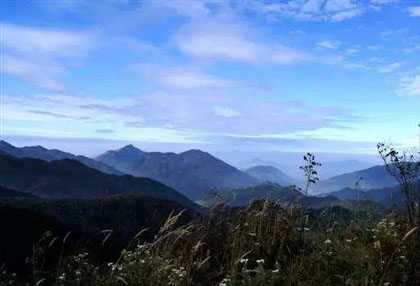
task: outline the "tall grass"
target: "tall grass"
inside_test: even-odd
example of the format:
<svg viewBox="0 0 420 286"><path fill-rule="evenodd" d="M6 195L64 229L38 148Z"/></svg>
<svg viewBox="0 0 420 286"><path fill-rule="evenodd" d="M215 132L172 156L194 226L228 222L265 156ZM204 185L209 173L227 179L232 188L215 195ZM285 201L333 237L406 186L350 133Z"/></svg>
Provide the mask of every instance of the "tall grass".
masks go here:
<svg viewBox="0 0 420 286"><path fill-rule="evenodd" d="M57 240L51 234L44 236L33 258L35 279L32 284L41 285L219 285L401 285L420 285L420 238L416 227L412 227L408 220L393 213L381 219L368 215L354 219L340 218L336 209L330 208L315 216L297 206L286 208L270 201L257 201L243 208L220 210L209 218L201 218L181 226L176 223L182 214L172 214L151 241L142 241L143 231L138 234L116 262L100 263L93 259L89 253L83 253L61 256L57 262L49 261L49 251ZM18 283L14 277L3 274L2 281Z"/></svg>

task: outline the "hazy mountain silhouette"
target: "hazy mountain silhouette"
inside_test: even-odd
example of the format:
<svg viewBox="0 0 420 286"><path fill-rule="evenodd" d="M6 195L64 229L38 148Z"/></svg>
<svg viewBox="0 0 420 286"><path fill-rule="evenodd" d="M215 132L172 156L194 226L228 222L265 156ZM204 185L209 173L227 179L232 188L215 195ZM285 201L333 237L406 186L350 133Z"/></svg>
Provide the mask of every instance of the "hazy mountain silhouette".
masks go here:
<svg viewBox="0 0 420 286"><path fill-rule="evenodd" d="M292 187L283 187L275 183L263 183L256 186L245 188L223 190L213 195L209 194L205 201L206 204L211 205L216 203L220 200L225 202L230 206L244 206L253 201L260 200L265 200L265 199L288 205L292 203L311 208L321 208L326 207L340 200L333 196L319 197L315 197L311 196L305 197L302 192L299 191Z"/></svg>
<svg viewBox="0 0 420 286"><path fill-rule="evenodd" d="M113 167L122 172L136 176L142 176L152 178L178 190L191 199L195 200L200 199L205 192L213 189L232 188L244 187L256 184L259 181L235 168L207 153L199 150L190 150L179 154L171 153L149 152L144 152L131 145L129 145L117 150L109 151L97 157L97 160Z"/></svg>
<svg viewBox="0 0 420 286"><path fill-rule="evenodd" d="M354 188L357 181L359 181L359 187L364 190L373 189L379 189L389 187L393 187L397 185L397 180L389 174L384 166L376 166L367 169L345 174L333 177L327 180L323 180L316 184L312 189L313 192L318 193L327 193L340 190L346 188Z"/></svg>
<svg viewBox="0 0 420 286"><path fill-rule="evenodd" d="M22 158L26 158L24 157L39 159L47 161L50 161L66 159L70 159L78 161L90 167L98 170L105 173L111 174L122 175L122 173L111 167L103 163L87 157L83 156L79 156L66 152L61 151L56 149L47 149L41 146L31 146L19 148L14 146L6 141L0 140L0 150L15 157Z"/></svg>
<svg viewBox="0 0 420 286"><path fill-rule="evenodd" d="M390 208L394 205L398 207L404 207L406 203L406 198L401 190L400 186L394 186L396 187L391 187L376 189L363 190L351 188L345 188L341 190L321 195L332 195L342 200L367 201L371 201L380 204L385 207ZM413 189L419 191L420 183L417 183ZM414 197L418 197L415 194Z"/></svg>
<svg viewBox="0 0 420 286"><path fill-rule="evenodd" d="M46 198L98 198L120 193L129 193L147 196L162 199L171 200L189 208L197 208L196 205L184 196L173 189L149 178L139 178L127 175L121 176L106 174L94 169L88 167L80 162L68 159L58 160L49 162L37 159L27 158L17 158L0 152L0 185L14 190L26 192Z"/></svg>
<svg viewBox="0 0 420 286"><path fill-rule="evenodd" d="M270 182L278 184L282 186L290 186L296 184L297 184L297 180L289 176L278 169L272 166L265 166L261 165L259 166L255 166L245 170L243 171L252 177L260 181L261 182Z"/></svg>

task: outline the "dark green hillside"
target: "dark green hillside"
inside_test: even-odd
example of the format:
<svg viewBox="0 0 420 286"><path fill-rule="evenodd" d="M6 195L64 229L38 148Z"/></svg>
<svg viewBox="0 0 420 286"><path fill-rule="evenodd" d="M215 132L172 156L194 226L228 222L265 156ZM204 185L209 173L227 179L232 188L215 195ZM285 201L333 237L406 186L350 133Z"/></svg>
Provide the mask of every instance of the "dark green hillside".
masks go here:
<svg viewBox="0 0 420 286"><path fill-rule="evenodd" d="M36 159L26 158L17 158L0 153L0 185L12 189L19 191L26 192L45 198L98 198L120 193L129 193L143 195L176 202L186 207L196 209L196 205L181 194L174 190L156 181L146 178L138 178L127 175L123 176L109 175L88 167L77 161L67 159L48 162Z"/></svg>
<svg viewBox="0 0 420 286"><path fill-rule="evenodd" d="M41 237L44 232L51 231L54 236L58 235L62 236L71 230L74 247L81 251L86 247L97 250L101 259L114 259L117 254L140 230L148 228L141 239L149 239L154 236L170 214L184 212L179 222L185 224L200 215L181 206L173 202L146 197L127 195L116 195L102 199L77 200L73 199L49 200L33 198L0 198L0 232L2 236L2 242L0 246L0 255L2 262L6 264L9 269L24 269L23 265L25 258L32 255L32 247ZM112 234L107 241L106 248L101 250L101 244L106 234L100 232L104 230L112 230Z"/></svg>
<svg viewBox="0 0 420 286"><path fill-rule="evenodd" d="M30 197L34 198L37 196L28 193L15 191L15 190L8 189L1 186L0 187L0 198L11 197Z"/></svg>
<svg viewBox="0 0 420 286"><path fill-rule="evenodd" d="M267 199L271 201L279 201L288 202L297 201L303 197L303 194L292 187L283 187L277 184L273 183L265 183L252 187L220 191L219 194L230 206L242 206L246 205L252 201L259 200Z"/></svg>

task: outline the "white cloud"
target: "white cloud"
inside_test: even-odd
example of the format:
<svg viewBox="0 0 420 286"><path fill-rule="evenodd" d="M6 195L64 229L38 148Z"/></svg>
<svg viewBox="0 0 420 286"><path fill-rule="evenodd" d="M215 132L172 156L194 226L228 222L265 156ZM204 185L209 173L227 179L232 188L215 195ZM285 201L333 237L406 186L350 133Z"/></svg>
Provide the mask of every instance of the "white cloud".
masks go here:
<svg viewBox="0 0 420 286"><path fill-rule="evenodd" d="M361 2L349 0L295 0L285 3L274 3L270 2L266 3L256 2L252 2L251 7L262 13L269 15L272 18L292 18L303 21L315 21L338 22L357 17L363 14L366 10L361 3Z"/></svg>
<svg viewBox="0 0 420 286"><path fill-rule="evenodd" d="M181 31L178 40L179 48L185 53L195 56L211 58L216 57L225 58L242 61L256 61L259 56L260 48L258 44L247 39L243 32L238 28L231 25L227 26L214 23L201 23L199 24L193 24Z"/></svg>
<svg viewBox="0 0 420 286"><path fill-rule="evenodd" d="M68 67L84 57L93 47L93 42L92 37L89 33L58 30L42 29L14 25L6 23L1 23L0 28L2 32L1 44L3 48L3 55L4 59L2 71L4 73L16 76L24 80L47 89L58 90L64 87L57 78L67 71Z"/></svg>
<svg viewBox="0 0 420 286"><path fill-rule="evenodd" d="M320 11L323 4L324 0L308 0L306 3L305 2L301 8L301 11L305 13L317 13Z"/></svg>
<svg viewBox="0 0 420 286"><path fill-rule="evenodd" d="M355 54L359 52L359 49L353 48L349 48L351 49L346 49L345 52L345 54L350 55Z"/></svg>
<svg viewBox="0 0 420 286"><path fill-rule="evenodd" d="M355 8L355 6L356 5L352 4L351 0L328 0L325 5L325 11L328 12L336 12L345 10L349 10Z"/></svg>
<svg viewBox="0 0 420 286"><path fill-rule="evenodd" d="M372 45L367 47L369 48L367 49L374 51L378 50L382 47L378 45Z"/></svg>
<svg viewBox="0 0 420 286"><path fill-rule="evenodd" d="M317 46L320 48L335 50L337 50L341 44L340 42L336 41L334 42L326 40L324 40L319 42L318 41Z"/></svg>
<svg viewBox="0 0 420 286"><path fill-rule="evenodd" d="M394 71L400 68L404 65L402 62L397 62L389 64L380 67L378 70L381 73L389 73Z"/></svg>
<svg viewBox="0 0 420 286"><path fill-rule="evenodd" d="M418 76L409 77L405 77L400 80L400 82L401 88L403 93L410 96L420 96L420 75L416 75Z"/></svg>
<svg viewBox="0 0 420 286"><path fill-rule="evenodd" d="M407 10L411 17L420 17L420 6L412 6L414 7L409 7Z"/></svg>
<svg viewBox="0 0 420 286"><path fill-rule="evenodd" d="M215 106L213 109L214 113L217 115L225 117L238 117L242 115L241 113L235 110L228 107L222 106Z"/></svg>
<svg viewBox="0 0 420 286"><path fill-rule="evenodd" d="M395 3L399 2L399 0L371 0L371 2L369 3L376 5L384 5L388 4Z"/></svg>
<svg viewBox="0 0 420 286"><path fill-rule="evenodd" d="M37 56L60 57L82 57L91 47L92 43L88 34L84 33L59 30L42 29L13 25L5 23L1 23L0 28L3 34L2 43L5 49L10 50L18 54Z"/></svg>
<svg viewBox="0 0 420 286"><path fill-rule="evenodd" d="M339 22L357 17L362 15L365 12L361 9L351 9L353 10L340 11L331 16L330 21L333 22Z"/></svg>
<svg viewBox="0 0 420 286"><path fill-rule="evenodd" d="M234 83L229 81L217 78L200 72L186 71L176 71L174 72L170 72L164 75L160 78L161 82L169 86L183 88L224 88L229 87L234 85Z"/></svg>
<svg viewBox="0 0 420 286"><path fill-rule="evenodd" d="M230 21L216 19L211 22L193 22L179 32L176 41L179 48L182 52L191 56L205 58L215 58L252 63L292 64L311 60L311 56L297 49L278 44L266 43L251 38L250 33L246 28Z"/></svg>
<svg viewBox="0 0 420 286"><path fill-rule="evenodd" d="M200 69L188 66L181 66L171 65L173 66L141 63L130 66L131 70L138 72L143 76L150 80L167 87L184 89L213 88L219 89L240 86L242 83L234 81L223 79L206 73Z"/></svg>
<svg viewBox="0 0 420 286"><path fill-rule="evenodd" d="M199 94L192 92L145 93L132 97L120 97L105 99L90 97L69 96L57 94L26 97L20 96L4 96L5 120L12 120L37 121L40 128L51 125L51 128L61 128L65 123L67 131L78 132L77 127L83 125L85 129L94 126L92 130L116 128L122 134L135 133L138 128L162 129L169 128L174 132L188 131L197 134L201 133L243 135L278 134L324 128L342 128L345 124L354 122L355 118L349 110L336 107L310 106L301 102L291 101L273 101L259 97L236 96L213 91L203 91Z"/></svg>

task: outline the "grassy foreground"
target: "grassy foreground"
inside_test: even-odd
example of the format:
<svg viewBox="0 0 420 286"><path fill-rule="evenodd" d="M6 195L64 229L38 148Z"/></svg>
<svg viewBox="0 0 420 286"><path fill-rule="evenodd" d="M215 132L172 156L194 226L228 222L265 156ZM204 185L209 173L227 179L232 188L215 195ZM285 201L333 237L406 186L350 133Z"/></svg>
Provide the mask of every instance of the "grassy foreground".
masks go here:
<svg viewBox="0 0 420 286"><path fill-rule="evenodd" d="M210 217L197 219L185 225L179 225L178 220L183 213L171 215L152 241L145 242L141 237L149 230L143 230L136 235L118 259L112 262L101 262L88 252L73 253L65 247L71 237L71 233L63 237L55 237L50 233L46 233L34 250L34 255L28 263L32 264L33 278L28 281L20 281L17 276L3 271L0 280L1 285L155 285L217 285L221 286L236 285L420 285L420 235L418 227L409 223L405 218L392 213L383 218L376 217L375 213L351 214L340 208L328 208L318 213L296 207L283 208L278 204L267 201L258 201L244 208L217 210ZM104 245L108 238L107 231L104 231Z"/></svg>

